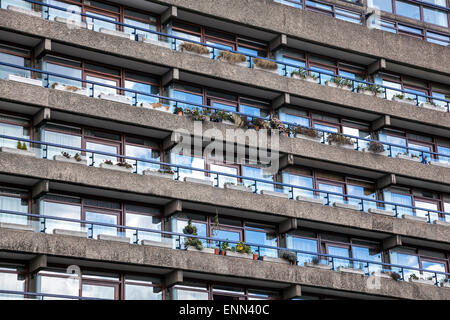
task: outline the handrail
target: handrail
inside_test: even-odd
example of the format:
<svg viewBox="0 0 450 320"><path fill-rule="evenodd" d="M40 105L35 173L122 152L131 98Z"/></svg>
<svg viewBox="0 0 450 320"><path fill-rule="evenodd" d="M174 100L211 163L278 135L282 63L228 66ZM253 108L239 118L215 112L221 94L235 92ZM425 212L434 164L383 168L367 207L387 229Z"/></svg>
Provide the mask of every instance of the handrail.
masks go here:
<svg viewBox="0 0 450 320"><path fill-rule="evenodd" d="M265 121L269 120L268 117L263 117L236 111L230 111L224 108L195 103L174 98L159 95L132 89L100 83L95 81L82 79L52 72L45 71L33 68L21 66L3 62L0 62L0 65L42 74L48 76L53 76L57 77L89 84L93 85L92 91L94 90L94 86L99 86L133 93L137 98L137 95L143 95L162 100L167 100L173 102L177 105L178 104L190 105L204 109L211 109L217 111L223 111L235 114L240 116L260 119ZM427 151L417 148L395 144L373 139L363 138L356 136L340 133L342 135L356 140L356 150L359 150L359 141L372 142L378 142L389 147L389 156L392 156L392 148L400 148L406 150L408 154L411 151L419 152L423 163L427 163L426 156L424 155L441 156L450 159L450 154L444 154L437 152ZM323 143L325 143L325 134L334 134L337 132L305 126L290 122L282 121L287 127L300 127L314 130L322 133ZM435 158L430 158L430 161L435 161ZM48 83L46 87L50 87ZM136 97L136 105L138 103Z"/></svg>
<svg viewBox="0 0 450 320"><path fill-rule="evenodd" d="M183 249L181 238L194 238L206 241L208 245L211 245L221 249L221 244L225 242L233 244L237 244L241 242L227 239L189 234L167 231L145 228L122 225L86 220L44 215L5 210L0 210L0 213L14 215L36 218L43 221L34 220L34 222L39 222L44 226L39 232L45 233L47 228L45 227L47 219L67 222L78 223L82 225L92 225L88 229L92 231L94 226L110 227L113 228L131 230L135 231L136 241L134 241L135 244L139 244L139 232L150 233L155 233L164 236L171 236L164 238L178 241L177 249ZM334 260L347 260L351 262L364 263L369 267L372 264L384 267L397 268L422 272L431 273L448 276L450 276L450 273L406 266L363 259L353 258L342 256L290 248L279 247L249 242L242 242L244 245L257 248L258 257L261 257L261 249L273 250L291 252L298 254L318 256L325 258L330 258L333 265ZM220 245L212 245L213 242L218 242ZM92 234L87 236L92 239ZM32 218L29 222L33 222Z"/></svg>
<svg viewBox="0 0 450 320"><path fill-rule="evenodd" d="M365 202L375 203L376 205L388 206L392 206L396 217L399 215L398 208L404 208L414 210L425 211L428 218L428 222L432 223L431 218L431 214L450 215L450 213L441 211L389 202L370 198L335 192L328 191L289 184L256 178L210 170L197 168L176 164L147 159L88 149L81 148L41 141L4 135L0 135L0 138L42 145L46 147L45 151L47 152L48 147L53 147L78 151L85 153L90 153L92 158L92 164L89 166L94 166L95 162L94 158L96 154L99 155L114 157L126 160L131 160L136 161L136 169L133 173L137 173L138 166L138 162L143 162L162 166L175 168L176 177L175 181L180 179L180 170L185 169L205 173L211 175L215 175L214 180L218 180L216 186L219 186L219 177L222 176L254 182L255 189L254 193L258 193L257 183L266 184L270 184L279 189L286 188L290 188L289 194L294 198L294 190L300 190L318 193L326 194L325 198L327 201L326 205L332 205L330 197L335 196L360 200L361 210L359 211L364 211Z"/></svg>
<svg viewBox="0 0 450 320"><path fill-rule="evenodd" d="M63 295L57 294L41 293L20 291L6 290L1 290L0 288L0 294L20 295L29 296L39 297L46 298L44 297L55 298L65 299L78 300L112 300L110 299L99 298L85 297L77 296Z"/></svg>
<svg viewBox="0 0 450 320"><path fill-rule="evenodd" d="M425 98L427 100L436 100L445 102L447 105L447 112L450 112L450 100L443 99L423 94L412 93L406 89L399 89L363 80L356 79L342 75L319 72L313 68L302 67L301 65L294 64L263 57L252 54L224 48L219 46L204 43L189 39L144 28L120 22L113 21L84 13L76 13L94 20L98 20L133 29L136 35L136 29L157 35L174 39L175 51L176 49L176 40L189 42L200 45L223 51L227 51L233 53L241 54L251 58L256 58L265 60L279 64L284 66L284 76L287 76L287 67L302 68L302 69L310 72L319 74L319 83L322 83L322 75L334 77L334 78L339 77L352 82L352 91L356 90L356 83L368 86L378 86L384 89L384 93L386 96L386 90L391 90L405 94L416 96L416 105L419 106L419 97ZM43 3L33 0L25 0L25 1L56 9L62 11L67 11L65 8ZM250 58L250 65L252 62Z"/></svg>

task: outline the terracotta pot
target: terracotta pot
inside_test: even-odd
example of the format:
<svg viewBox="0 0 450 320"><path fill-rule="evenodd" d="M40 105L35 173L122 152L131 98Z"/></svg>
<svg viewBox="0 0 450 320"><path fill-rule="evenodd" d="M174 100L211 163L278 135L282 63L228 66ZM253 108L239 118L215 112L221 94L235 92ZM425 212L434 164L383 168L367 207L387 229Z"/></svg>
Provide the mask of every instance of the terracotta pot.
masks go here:
<svg viewBox="0 0 450 320"><path fill-rule="evenodd" d="M179 116L183 115L183 113L184 112L180 111L178 113Z"/></svg>
<svg viewBox="0 0 450 320"><path fill-rule="evenodd" d="M253 260L258 260L258 254L253 254Z"/></svg>
<svg viewBox="0 0 450 320"><path fill-rule="evenodd" d="M223 256L225 256L226 251L225 253L225 251L220 251L220 254Z"/></svg>
<svg viewBox="0 0 450 320"><path fill-rule="evenodd" d="M259 126L255 126L254 129L257 131L259 131L260 127Z"/></svg>
<svg viewBox="0 0 450 320"><path fill-rule="evenodd" d="M215 248L215 255L219 255L219 249L217 248Z"/></svg>

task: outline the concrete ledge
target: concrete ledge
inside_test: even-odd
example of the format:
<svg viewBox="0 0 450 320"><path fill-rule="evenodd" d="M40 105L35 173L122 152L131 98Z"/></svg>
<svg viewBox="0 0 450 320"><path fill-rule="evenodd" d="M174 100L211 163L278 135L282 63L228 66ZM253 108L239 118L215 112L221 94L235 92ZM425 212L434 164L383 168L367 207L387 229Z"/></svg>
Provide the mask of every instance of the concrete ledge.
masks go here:
<svg viewBox="0 0 450 320"><path fill-rule="evenodd" d="M116 236L103 234L99 234L97 237L97 240L113 241L117 242L121 242L128 243L130 242L130 238L121 236Z"/></svg>
<svg viewBox="0 0 450 320"><path fill-rule="evenodd" d="M253 260L253 254L242 253L230 251L226 251L226 256L231 257L235 257L240 258Z"/></svg>
<svg viewBox="0 0 450 320"><path fill-rule="evenodd" d="M197 252L148 246L141 246L127 243L110 241L100 245L97 240L91 239L76 238L65 236L5 229L0 229L0 251L19 252L35 255L45 255L73 259L73 264L81 264L87 260L98 262L110 262L114 264L110 267L115 269L119 265L126 270L135 270L135 266L154 267L198 273L200 278L203 274L224 276L238 284L244 278L251 283L253 281L269 281L287 285L295 284L336 290L349 291L364 294L405 299L450 299L450 289L387 279L380 279L381 285L378 289L367 286L367 277L355 274L316 269L247 259L232 259L222 256Z"/></svg>
<svg viewBox="0 0 450 320"><path fill-rule="evenodd" d="M227 184L223 186L225 187L223 188L227 189L236 190L245 192L249 192L253 193L253 190L249 187L244 186L246 185L235 185Z"/></svg>
<svg viewBox="0 0 450 320"><path fill-rule="evenodd" d="M123 166L119 166L114 164L114 165L103 163L101 163L99 168L106 169L123 172L127 173L131 173L133 172L133 168L127 168Z"/></svg>
<svg viewBox="0 0 450 320"><path fill-rule="evenodd" d="M8 80L10 81L14 81L38 86L42 86L42 80L29 78L18 76L13 74L9 74L8 76Z"/></svg>
<svg viewBox="0 0 450 320"><path fill-rule="evenodd" d="M305 265L305 267L320 269L329 270L333 269L331 264L315 264L311 262L306 262Z"/></svg>
<svg viewBox="0 0 450 320"><path fill-rule="evenodd" d="M0 153L0 167L3 174L12 177L17 176L66 184L69 189L73 186L79 186L102 189L105 195L111 193L115 199L119 195L128 200L130 194L147 197L151 196L164 198L169 200L174 199L213 206L243 210L259 213L264 213L277 216L283 219L292 218L314 221L326 224L332 224L371 231L381 232L390 235L395 234L402 235L446 243L450 243L450 234L446 226L424 223L357 211L350 212L346 209L332 207L314 203L295 201L288 199L276 197L271 197L245 192L234 192L230 200L231 191L199 184L192 184L150 176L145 176L134 174L113 174L109 171L94 167L86 166L72 166L56 161L40 159L5 153Z"/></svg>
<svg viewBox="0 0 450 320"><path fill-rule="evenodd" d="M350 273L364 275L364 271L360 269L351 268L339 267L338 266L338 270L339 272Z"/></svg>
<svg viewBox="0 0 450 320"><path fill-rule="evenodd" d="M273 191L267 190L262 190L261 193L263 195L267 195L282 198L288 199L289 197L289 195L285 193Z"/></svg>
<svg viewBox="0 0 450 320"><path fill-rule="evenodd" d="M289 266L290 262L287 260L279 258L275 258L266 256L262 256L261 259L263 261L277 263L288 264Z"/></svg>
<svg viewBox="0 0 450 320"><path fill-rule="evenodd" d="M165 240L161 241L143 240L141 242L142 245L147 246L154 246L159 247L168 248L172 249L173 247L172 239L167 239L167 241Z"/></svg>
<svg viewBox="0 0 450 320"><path fill-rule="evenodd" d="M184 182L186 182L200 184L211 186L213 186L213 181L209 179L205 179L208 177L204 177L206 178L204 179L189 177L185 177L184 180Z"/></svg>
<svg viewBox="0 0 450 320"><path fill-rule="evenodd" d="M150 176L155 176L168 179L173 180L173 174L169 173L165 173L152 170L148 169L143 171L143 175Z"/></svg>
<svg viewBox="0 0 450 320"><path fill-rule="evenodd" d="M433 161L430 161L429 164L433 166L437 166L446 168L450 168L450 163L445 163Z"/></svg>
<svg viewBox="0 0 450 320"><path fill-rule="evenodd" d="M413 216L411 215L404 214L403 216L402 214L402 219L416 221L426 223L428 222L428 219L424 217Z"/></svg>
<svg viewBox="0 0 450 320"><path fill-rule="evenodd" d="M411 279L410 277L409 282L414 283L420 284L427 285L435 286L435 282L433 280L421 279Z"/></svg>
<svg viewBox="0 0 450 320"><path fill-rule="evenodd" d="M84 231L77 231L61 229L54 229L52 234L59 235L71 236L75 237L86 238L88 237L88 233Z"/></svg>
<svg viewBox="0 0 450 320"><path fill-rule="evenodd" d="M17 149L5 147L0 147L0 152L15 154L23 156L32 157L36 157L36 155L33 151L27 150Z"/></svg>
<svg viewBox="0 0 450 320"><path fill-rule="evenodd" d="M374 214L379 214L388 216L395 217L395 213L390 211L384 210L374 208L370 208L369 207L368 212Z"/></svg>
<svg viewBox="0 0 450 320"><path fill-rule="evenodd" d="M433 224L438 225L450 227L450 222L448 221L435 220L434 222L433 220Z"/></svg>
<svg viewBox="0 0 450 320"><path fill-rule="evenodd" d="M380 272L374 272L370 275L377 277L389 279L391 279L391 276L388 274Z"/></svg>
<svg viewBox="0 0 450 320"><path fill-rule="evenodd" d="M36 17L41 17L41 13L33 10L26 9L24 8L11 5L8 5L7 8L8 10L12 11L29 15Z"/></svg>
<svg viewBox="0 0 450 320"><path fill-rule="evenodd" d="M194 251L202 253L215 254L215 249L213 248L205 248L205 247L200 250L199 250L194 247L189 246L185 249L187 249L187 251Z"/></svg>
<svg viewBox="0 0 450 320"><path fill-rule="evenodd" d="M334 202L333 205L335 207L347 209L361 211L359 207L360 206L349 204L337 202Z"/></svg>
<svg viewBox="0 0 450 320"><path fill-rule="evenodd" d="M30 231L34 231L34 230L33 226L29 225L16 224L8 223L0 223L0 228L11 229L15 230Z"/></svg>
<svg viewBox="0 0 450 320"><path fill-rule="evenodd" d="M323 204L323 200L319 198L315 198L302 196L297 196L296 199L298 201L311 202L309 203Z"/></svg>
<svg viewBox="0 0 450 320"><path fill-rule="evenodd" d="M116 36L124 38L131 40L134 40L134 37L131 35L127 33L115 30L113 30L105 28L100 28L99 31L100 33L104 33L110 35Z"/></svg>

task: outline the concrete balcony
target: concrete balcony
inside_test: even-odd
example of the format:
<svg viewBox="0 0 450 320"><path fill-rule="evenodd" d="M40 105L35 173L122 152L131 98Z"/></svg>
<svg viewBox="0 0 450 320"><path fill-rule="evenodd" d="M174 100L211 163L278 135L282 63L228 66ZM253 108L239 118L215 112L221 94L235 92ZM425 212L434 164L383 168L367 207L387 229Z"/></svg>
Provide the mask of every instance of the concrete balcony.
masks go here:
<svg viewBox="0 0 450 320"><path fill-rule="evenodd" d="M274 262L260 261L188 251L151 246L144 246L112 241L110 242L64 236L5 229L0 229L0 254L7 251L10 257L19 254L25 256L47 255L49 262L63 259L67 262L82 266L88 261L95 261L96 265L106 268L113 268L125 271L134 270L142 270L147 273L154 269L161 274L176 270L188 273L190 278L204 278L206 274L211 280L232 282L239 283L244 277L249 285L256 283L267 288L283 289L292 285L300 285L305 292L310 288L321 290L347 291L367 297L380 297L402 299L433 299L446 300L450 299L450 289L446 288L382 278L378 278L380 286L371 286L367 284L371 281L369 277L357 274L288 265Z"/></svg>

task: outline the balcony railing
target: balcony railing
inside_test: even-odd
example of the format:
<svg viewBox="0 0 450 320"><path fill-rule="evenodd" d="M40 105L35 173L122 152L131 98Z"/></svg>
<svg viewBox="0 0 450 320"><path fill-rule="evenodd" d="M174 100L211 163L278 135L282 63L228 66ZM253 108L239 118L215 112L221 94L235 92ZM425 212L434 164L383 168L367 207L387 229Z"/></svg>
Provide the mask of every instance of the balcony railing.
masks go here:
<svg viewBox="0 0 450 320"><path fill-rule="evenodd" d="M276 63L278 70L278 74L282 76L290 77L293 71L299 72L303 71L310 75L317 75L318 83L323 85L332 78L341 78L351 82L351 91L356 92L359 86L371 87L372 86L377 86L381 88L383 96L386 100L389 97L388 90L392 93L400 94L411 98L415 102L416 106L421 106L421 103L428 101L439 105L450 113L450 101L445 99L435 97L417 93L413 93L407 90L395 88L363 80L360 80L341 75L321 72L311 68L303 67L299 64L294 64L258 56L253 54L227 49L216 45L203 43L193 40L132 25L109 20L108 19L83 13L79 13L79 15L91 19L94 24L96 20L113 24L121 28L127 28L133 30L131 34L135 40L139 40L138 31L154 34L157 40L151 40L152 43L163 45L169 45L172 50L180 50L180 45L185 42L196 44L210 49L209 55L213 60L217 59L219 52L224 51L242 55L247 57L247 67L254 68L255 63L253 59L258 59L263 60L269 63ZM41 5L45 8L50 8L61 11L68 12L65 8L60 7L31 0L23 0L32 3ZM78 13L69 12L74 15Z"/></svg>
<svg viewBox="0 0 450 320"><path fill-rule="evenodd" d="M117 230L119 235L123 235L126 232L118 230L130 230L135 238L134 243L140 245L141 243L140 235L156 235L157 238L168 240L173 249L184 250L187 248L185 244L188 238L201 239L203 246L210 248L214 248L220 251L225 251L222 244L227 243L230 248L240 243L251 248L252 253L257 255L259 261L265 256L266 252L271 254L266 257L283 257L283 252L294 252L297 256L297 261L313 263L315 258L319 259L316 263L331 265L331 269L335 270L339 267L349 268L362 270L365 275L370 275L374 272L396 272L400 276L399 280L410 280L406 276L412 274L421 275L426 275L427 279L432 280L436 286L443 282L450 277L450 273L426 269L375 261L328 254L296 249L265 245L258 243L243 242L220 238L173 232L144 228L93 221L38 214L25 213L0 209L0 213L17 216L26 217L30 223L23 226L32 226L35 232L45 233L48 221L55 221L80 225L80 229L90 230L87 234L87 238L93 238L94 228L112 228ZM151 245L156 245L163 240L153 241Z"/></svg>
<svg viewBox="0 0 450 320"><path fill-rule="evenodd" d="M235 114L241 117L245 117L255 119L259 119L263 121L269 121L268 117L263 117L236 111L230 111L223 108L205 105L178 99L149 93L147 92L100 83L95 81L81 79L65 75L7 63L0 61L0 66L27 71L31 77L31 73L40 74L45 81L41 84L45 87L51 87L47 77L52 76L78 82L91 86L90 90L86 91L90 97L94 97L95 88L98 87L112 89L132 94L134 99L129 103L137 107L141 101L138 96L145 96L156 100L166 105L170 112L179 105L187 105L210 112L223 111L230 114ZM435 152L407 146L366 138L345 134L339 134L345 137L352 139L354 141L353 145L355 150L361 151L372 142L381 143L387 152L389 157L393 157L397 154L402 153L408 156L414 156L420 159L421 163L425 163L435 162L450 165L450 154ZM326 137L330 134L336 134L336 132L312 127L299 125L294 123L283 121L283 124L291 131L291 137L297 127L313 130L318 134L321 143L325 144L327 141Z"/></svg>
<svg viewBox="0 0 450 320"><path fill-rule="evenodd" d="M202 178L212 177L214 181L213 185L217 187L221 187L219 178L230 178L251 188L254 193L268 189L264 185L272 185L273 191L287 194L289 199L296 199L295 195L308 198L322 199L323 205L334 205L334 203L352 204L359 207L359 211L370 211L370 209L376 209L388 212L393 212L396 217L400 217L404 215L410 215L417 216L418 211L430 224L437 220L444 221L450 221L450 213L431 209L401 204L348 194L341 193L283 183L252 177L238 175L216 171L203 169L172 163L111 153L40 141L4 135L0 135L0 139L6 139L34 145L42 146L43 153L42 158L46 159L49 147L76 151L83 154L89 154L91 160L89 165L92 166L96 165L95 156L100 157L101 160L105 156L117 158L134 163L134 173L139 173L139 163L146 163L160 166L160 168L170 168L174 172L172 176L175 180L180 180L183 175L183 170L199 173ZM41 149L37 149L33 152L36 154L41 151Z"/></svg>
<svg viewBox="0 0 450 320"><path fill-rule="evenodd" d="M22 291L4 290L0 290L0 300L43 300L47 298L49 299L68 300L108 300L110 299L85 297L67 295L55 294L44 293L28 292Z"/></svg>

